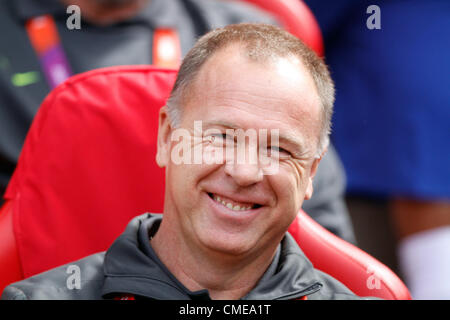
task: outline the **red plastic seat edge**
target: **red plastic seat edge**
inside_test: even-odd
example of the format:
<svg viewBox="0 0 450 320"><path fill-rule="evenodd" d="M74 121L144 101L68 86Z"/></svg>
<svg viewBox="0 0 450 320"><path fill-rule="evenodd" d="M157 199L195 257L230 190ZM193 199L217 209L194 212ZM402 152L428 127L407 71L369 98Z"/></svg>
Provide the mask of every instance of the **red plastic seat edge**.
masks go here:
<svg viewBox="0 0 450 320"><path fill-rule="evenodd" d="M322 270L340 281L358 295L363 296L371 295L385 299L402 300L412 300L408 289L397 275L386 266L376 259L355 246L339 238L318 224L304 212L300 211L298 215L292 224L289 229L290 234L294 237L305 254L317 269ZM375 274L380 281L381 286L380 290L371 290L361 287L362 282L362 275L366 278L370 277L369 270ZM355 284L355 279L361 280L359 286Z"/></svg>
<svg viewBox="0 0 450 320"><path fill-rule="evenodd" d="M0 293L3 292L4 288L11 283L18 281L23 279L23 275L15 238L13 224L13 205L12 201L7 201L0 210L0 262Z"/></svg>

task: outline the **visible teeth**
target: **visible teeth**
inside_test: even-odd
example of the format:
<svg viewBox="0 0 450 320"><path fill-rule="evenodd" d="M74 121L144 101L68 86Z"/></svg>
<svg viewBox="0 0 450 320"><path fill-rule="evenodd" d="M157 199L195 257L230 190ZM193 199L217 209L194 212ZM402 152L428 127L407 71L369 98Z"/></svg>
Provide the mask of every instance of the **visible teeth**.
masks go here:
<svg viewBox="0 0 450 320"><path fill-rule="evenodd" d="M243 207L245 206L234 205L223 200L218 196L215 196L214 194L214 200L220 203L230 209L236 211L240 211L247 210L251 209L251 206Z"/></svg>

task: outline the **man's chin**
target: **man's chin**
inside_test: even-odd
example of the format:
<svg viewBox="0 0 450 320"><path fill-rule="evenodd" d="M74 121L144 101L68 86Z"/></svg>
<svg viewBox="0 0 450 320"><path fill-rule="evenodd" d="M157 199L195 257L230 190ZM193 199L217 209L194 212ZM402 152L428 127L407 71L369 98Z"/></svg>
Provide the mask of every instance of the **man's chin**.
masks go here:
<svg viewBox="0 0 450 320"><path fill-rule="evenodd" d="M225 257L227 256L231 258L243 257L248 255L252 253L255 249L257 242L251 239L246 238L241 235L219 234L218 232L213 235L208 237L202 241L202 245L210 251L218 255L222 255Z"/></svg>

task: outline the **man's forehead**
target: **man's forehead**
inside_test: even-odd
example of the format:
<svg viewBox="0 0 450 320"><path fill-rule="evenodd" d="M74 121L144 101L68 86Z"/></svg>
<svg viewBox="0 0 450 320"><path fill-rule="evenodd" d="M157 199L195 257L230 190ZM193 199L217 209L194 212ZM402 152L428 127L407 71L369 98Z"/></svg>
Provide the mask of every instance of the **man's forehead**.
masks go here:
<svg viewBox="0 0 450 320"><path fill-rule="evenodd" d="M220 49L209 57L200 69L193 80L193 89L198 89L200 94L202 93L202 86L216 82L222 82L221 86L229 84L240 83L238 81L249 74L243 74L245 68L245 72L258 76L252 80L254 81L270 79L268 86L273 86L284 81L284 85L287 86L292 83L296 83L300 88L307 87L314 89L304 93L319 100L319 96L314 81L310 72L299 57L291 55L281 56L275 54L271 55L252 56L247 52L245 46L237 43L233 43ZM230 74L234 78L225 77ZM243 86L242 89L247 88ZM224 87L220 87L219 90Z"/></svg>
<svg viewBox="0 0 450 320"><path fill-rule="evenodd" d="M239 99L239 95L252 94L262 87L262 94L254 95L255 104L258 98L272 99L270 98L283 99L284 104L288 103L294 107L290 112L290 116L298 115L304 117L305 113L314 113L320 109L320 98L313 79L310 73L298 57L280 57L264 61L253 61L241 53L243 49L237 45L231 45L222 49L207 60L200 70L187 94L198 101L221 97L231 99L235 98ZM280 108L274 109L273 112L279 112L282 106L280 102Z"/></svg>
<svg viewBox="0 0 450 320"><path fill-rule="evenodd" d="M269 69L278 71L282 74L292 74L294 70L301 73L305 73L309 75L309 72L304 65L300 58L300 57L292 55L283 55L273 52L268 52L265 54L260 53L255 54L246 48L245 44L235 43L231 43L219 49L210 56L199 70L199 74L212 71L216 68L222 67L229 68L242 65L257 65L267 67Z"/></svg>

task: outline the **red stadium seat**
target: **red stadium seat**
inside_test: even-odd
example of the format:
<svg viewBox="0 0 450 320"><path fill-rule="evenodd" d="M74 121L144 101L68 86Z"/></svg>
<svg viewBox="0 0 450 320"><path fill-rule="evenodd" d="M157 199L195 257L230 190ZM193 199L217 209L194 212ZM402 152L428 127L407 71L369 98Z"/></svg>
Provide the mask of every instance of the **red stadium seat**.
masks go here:
<svg viewBox="0 0 450 320"><path fill-rule="evenodd" d="M5 284L21 276L27 277L61 264L107 248L122 231L129 220L139 212L160 212L163 205L164 171L155 164L156 140L159 109L165 102L176 76L176 71L146 67L118 67L90 72L73 77L57 88L45 99L36 116L28 134L16 169L4 196L6 201L1 213L0 227L9 231L0 233L0 243L7 249L0 252L0 270L1 284ZM16 267L17 255L20 262L21 272L9 272ZM11 246L15 246L18 250L10 250Z"/></svg>
<svg viewBox="0 0 450 320"><path fill-rule="evenodd" d="M360 296L373 296L390 300L410 300L411 298L409 291L399 277L386 266L368 254L351 244L336 236L318 224L310 217L305 212L301 211L288 230L293 236L303 251L317 269L321 270L331 275L343 283L355 293Z"/></svg>
<svg viewBox="0 0 450 320"><path fill-rule="evenodd" d="M268 12L278 19L281 25L287 30L300 39L320 56L323 56L324 52L321 30L313 14L308 7L303 1L299 0L240 0L242 1L250 3Z"/></svg>
<svg viewBox="0 0 450 320"><path fill-rule="evenodd" d="M165 103L177 71L152 67L113 67L88 72L72 78L51 92L42 105L27 136L18 165L5 196L7 201L0 213L0 291L7 284L96 252L105 250L122 231L132 217L145 212L163 212L164 172L155 164L156 140L159 108ZM408 291L401 281L385 266L359 249L329 233L301 212L290 230L306 254L316 267L339 279L357 294L375 296L390 299L409 299Z"/></svg>

